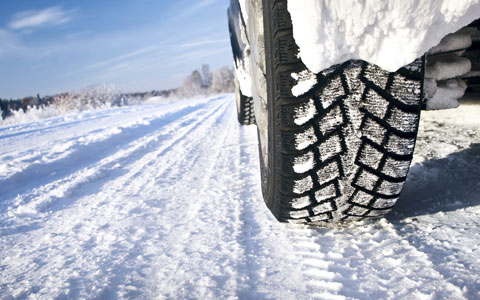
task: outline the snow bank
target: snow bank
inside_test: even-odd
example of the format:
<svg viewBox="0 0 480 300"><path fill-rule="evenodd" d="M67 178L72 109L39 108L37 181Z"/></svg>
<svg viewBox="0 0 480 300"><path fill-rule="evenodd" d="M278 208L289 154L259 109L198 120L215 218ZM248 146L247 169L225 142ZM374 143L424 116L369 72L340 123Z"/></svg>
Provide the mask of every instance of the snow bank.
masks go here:
<svg viewBox="0 0 480 300"><path fill-rule="evenodd" d="M341 63L351 59L361 59L377 65L389 71L394 71L418 58L438 43L446 35L467 25L480 16L480 2L476 0L393 0L389 1L379 0L368 1L364 0L353 1L337 0L295 0L288 2L288 9L292 17L294 38L299 46L301 58L310 71L317 73L335 64Z"/></svg>
<svg viewBox="0 0 480 300"><path fill-rule="evenodd" d="M185 99L181 97L169 97L155 96L144 99L128 98L119 98L117 93L106 99L101 96L97 97L93 96L89 98L85 96L85 90L77 94L63 94L56 96L56 101L51 104L34 107L29 107L26 111L22 110L12 110L10 115L4 119L0 119L0 127L27 123L46 119L56 117L79 115L83 113L105 110L120 106L148 105L151 104L167 104L178 101L184 101Z"/></svg>

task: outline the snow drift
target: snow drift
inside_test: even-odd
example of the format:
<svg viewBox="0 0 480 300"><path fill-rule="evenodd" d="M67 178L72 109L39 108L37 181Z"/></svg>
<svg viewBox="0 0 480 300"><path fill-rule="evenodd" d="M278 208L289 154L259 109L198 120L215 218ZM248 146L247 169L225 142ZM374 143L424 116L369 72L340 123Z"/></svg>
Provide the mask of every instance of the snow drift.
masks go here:
<svg viewBox="0 0 480 300"><path fill-rule="evenodd" d="M355 1L335 0L290 0L287 5L292 18L294 38L300 49L300 57L310 71L317 73L333 65L353 59L361 59L377 65L388 71L394 71L410 63L436 45L446 35L460 29L479 17L480 13L480 2L476 0L393 0L389 1L379 0L368 1L364 0Z"/></svg>

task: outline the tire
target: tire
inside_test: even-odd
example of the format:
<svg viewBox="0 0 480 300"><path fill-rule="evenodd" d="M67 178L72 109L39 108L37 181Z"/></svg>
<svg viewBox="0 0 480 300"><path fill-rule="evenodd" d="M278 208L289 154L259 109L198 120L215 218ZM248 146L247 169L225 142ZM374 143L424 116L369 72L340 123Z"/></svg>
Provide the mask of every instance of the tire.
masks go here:
<svg viewBox="0 0 480 300"><path fill-rule="evenodd" d="M248 97L243 95L239 87L238 81L235 76L235 91L237 111L237 116L238 120L241 125L250 125L255 124L254 103L252 97Z"/></svg>
<svg viewBox="0 0 480 300"><path fill-rule="evenodd" d="M291 19L287 9L287 1L263 0L266 74L267 79L268 141L268 153L260 153L262 184L262 190L267 206L279 221L295 223L315 223L352 220L383 216L390 210L398 199L407 175L413 153L418 127L423 91L424 59L419 59L394 73L390 73L363 61L349 61L312 75L318 82L306 93L297 97L292 94L292 89L297 83L291 73L309 72L298 57L298 48L293 39Z"/></svg>

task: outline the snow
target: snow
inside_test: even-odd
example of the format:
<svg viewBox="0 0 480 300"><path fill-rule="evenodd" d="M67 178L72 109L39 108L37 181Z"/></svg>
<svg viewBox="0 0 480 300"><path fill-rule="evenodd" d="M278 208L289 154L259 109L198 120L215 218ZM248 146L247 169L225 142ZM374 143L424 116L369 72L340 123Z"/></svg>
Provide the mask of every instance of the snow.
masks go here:
<svg viewBox="0 0 480 300"><path fill-rule="evenodd" d="M251 97L253 96L252 87L252 82L250 56L250 45L245 28L241 22L240 23L241 37L242 41L246 46L243 55L244 59L239 60L238 59L234 65L234 71L239 84L240 90L244 96ZM244 20L246 25L248 20L248 15L246 7L246 2L243 0L239 2L241 8L241 12Z"/></svg>
<svg viewBox="0 0 480 300"><path fill-rule="evenodd" d="M306 172L310 170L314 167L314 155L312 151L308 151L305 155L301 156L295 158L293 168L293 170L297 173L301 174Z"/></svg>
<svg viewBox="0 0 480 300"><path fill-rule="evenodd" d="M364 1L328 0L290 0L287 5L292 18L294 38L300 49L299 56L310 71L317 73L333 65L353 59L361 59L377 65L388 71L395 71L421 56L434 46L438 44L443 37L467 25L478 17L480 10L480 2L476 0L440 0L436 1L424 0L393 0L389 1L377 0Z"/></svg>
<svg viewBox="0 0 480 300"><path fill-rule="evenodd" d="M425 77L434 79L438 81L459 77L470 72L471 68L471 63L469 59L453 54L447 54L434 57L429 57L427 61L427 65L425 71Z"/></svg>
<svg viewBox="0 0 480 300"><path fill-rule="evenodd" d="M248 12L246 0L238 0L239 3L243 18L245 24L248 24L249 15Z"/></svg>
<svg viewBox="0 0 480 300"><path fill-rule="evenodd" d="M466 83L460 79L452 79L444 81L437 83L435 95L429 99L426 103L426 109L429 110L441 109L450 108L455 108L459 106L458 99L463 96L467 87Z"/></svg>
<svg viewBox="0 0 480 300"><path fill-rule="evenodd" d="M292 92L292 94L297 97L302 95L308 92L317 82L316 75L311 72L307 71L309 70L304 70L304 71L297 73L291 73L291 77L297 82L294 87L293 85Z"/></svg>
<svg viewBox="0 0 480 300"><path fill-rule="evenodd" d="M250 68L248 59L243 59L245 60L237 61L238 65L237 66L239 67L234 67L234 71L239 84L240 89L243 95L247 97L252 97L252 79L249 72L247 71Z"/></svg>
<svg viewBox="0 0 480 300"><path fill-rule="evenodd" d="M472 36L476 33L477 29L472 27L468 27L460 30L458 33L450 34L444 37L439 44L429 49L428 54L429 55L455 51L458 50L463 50L469 48L472 44Z"/></svg>
<svg viewBox="0 0 480 300"><path fill-rule="evenodd" d="M295 116L294 123L298 125L302 125L311 120L317 113L317 112L313 99L309 99L309 101L303 105L299 106L295 109Z"/></svg>
<svg viewBox="0 0 480 300"><path fill-rule="evenodd" d="M340 226L313 227L278 223L266 208L261 195L256 127L237 125L234 95L97 110L0 127L0 299L286 299L480 299L480 220L480 160L479 105L467 105L448 111L431 111L423 113L414 161L403 193L392 213L385 218ZM294 204L301 214L310 197L300 197ZM318 204L317 211L328 209L325 204Z"/></svg>

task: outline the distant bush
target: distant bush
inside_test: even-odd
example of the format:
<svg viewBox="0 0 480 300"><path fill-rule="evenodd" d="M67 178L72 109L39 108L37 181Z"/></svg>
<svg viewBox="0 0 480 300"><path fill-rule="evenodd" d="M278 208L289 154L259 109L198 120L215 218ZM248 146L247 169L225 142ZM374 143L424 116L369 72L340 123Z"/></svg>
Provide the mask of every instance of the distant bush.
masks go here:
<svg viewBox="0 0 480 300"><path fill-rule="evenodd" d="M54 96L53 105L57 107L59 110L68 111L79 111L107 107L124 105L126 101L113 86L102 85L94 88L87 88L77 93L65 93Z"/></svg>
<svg viewBox="0 0 480 300"><path fill-rule="evenodd" d="M224 93L230 93L234 91L233 69L226 67L220 68L212 73L208 65L204 64L200 71L194 70L191 75L187 76L179 88L170 90L132 93L121 93L112 86L104 85L84 89L79 92L69 92L51 96L41 97L38 95L35 97L27 97L20 100L4 100L0 99L0 112L1 116L0 125L7 125L20 123L87 110L109 108L115 106L119 106L140 104L149 99L149 104L153 101L163 101L163 99L178 99Z"/></svg>
<svg viewBox="0 0 480 300"><path fill-rule="evenodd" d="M39 96L35 97L28 97L21 100L0 100L0 108L2 112L2 120L0 125L14 124L41 119L49 117L63 115L69 113L108 107L125 105L128 102L125 96L119 93L116 89L111 86L102 85L94 88L86 88L79 92L71 93L63 93L58 95L41 98Z"/></svg>

